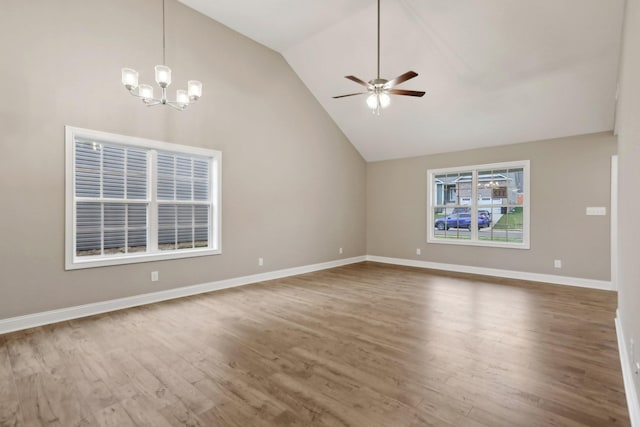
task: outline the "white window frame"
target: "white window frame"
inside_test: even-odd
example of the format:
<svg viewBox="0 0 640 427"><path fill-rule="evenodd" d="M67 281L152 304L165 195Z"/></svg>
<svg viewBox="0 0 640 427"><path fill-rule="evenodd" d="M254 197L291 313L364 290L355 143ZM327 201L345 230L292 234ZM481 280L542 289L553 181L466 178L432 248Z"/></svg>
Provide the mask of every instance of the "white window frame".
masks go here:
<svg viewBox="0 0 640 427"><path fill-rule="evenodd" d="M69 270L164 260L204 256L221 254L221 171L222 153L219 151L109 133L69 126L65 127L65 269ZM88 256L76 256L75 141L77 137L118 145L148 149L147 190L148 217L147 228L147 252ZM171 251L158 249L157 180L156 160L158 150L181 154L205 157L209 159L210 175L209 195L211 208L208 247L188 249L180 249ZM126 198L121 201L127 203Z"/></svg>
<svg viewBox="0 0 640 427"><path fill-rule="evenodd" d="M520 249L530 249L530 160L525 160L517 161L465 166L427 170L427 243L470 246L494 247ZM449 173L472 172L471 220L477 221L477 211L485 206L478 206L478 171L490 169L508 169L511 168L522 168L524 179L523 189L524 193L523 202L523 242L502 242L486 240L479 240L479 231L477 227L471 227L471 239L449 239L436 237L434 224L435 222L434 209L437 205L437 196L434 192L435 176Z"/></svg>

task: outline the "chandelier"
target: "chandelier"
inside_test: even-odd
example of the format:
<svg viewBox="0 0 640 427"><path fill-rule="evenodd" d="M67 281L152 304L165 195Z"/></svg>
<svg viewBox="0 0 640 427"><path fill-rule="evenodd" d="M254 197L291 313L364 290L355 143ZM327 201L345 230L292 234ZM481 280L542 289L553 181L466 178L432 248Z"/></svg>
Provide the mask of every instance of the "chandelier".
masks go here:
<svg viewBox="0 0 640 427"><path fill-rule="evenodd" d="M182 111L199 99L202 95L202 82L195 80L189 80L187 83L187 90L179 89L176 92L176 96L175 101L167 99L167 88L171 83L171 69L165 65L155 65L155 81L161 89L161 96L158 98L154 97L154 91L152 86L147 84L138 84L138 72L130 68L122 68L122 83L131 95L140 98L145 105L149 106L160 105L168 105L174 108ZM165 21L165 0L162 0L162 14L163 20L162 24L163 34L163 64L166 64Z"/></svg>

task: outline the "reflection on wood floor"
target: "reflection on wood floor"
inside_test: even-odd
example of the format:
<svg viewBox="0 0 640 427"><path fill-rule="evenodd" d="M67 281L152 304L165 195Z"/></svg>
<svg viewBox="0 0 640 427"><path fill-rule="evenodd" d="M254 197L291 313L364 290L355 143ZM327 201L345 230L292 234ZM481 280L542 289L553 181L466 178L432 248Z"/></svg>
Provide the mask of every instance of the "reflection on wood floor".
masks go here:
<svg viewBox="0 0 640 427"><path fill-rule="evenodd" d="M0 426L282 426L566 426L629 426L614 325L616 293L367 263L363 263L96 316L0 336Z"/></svg>

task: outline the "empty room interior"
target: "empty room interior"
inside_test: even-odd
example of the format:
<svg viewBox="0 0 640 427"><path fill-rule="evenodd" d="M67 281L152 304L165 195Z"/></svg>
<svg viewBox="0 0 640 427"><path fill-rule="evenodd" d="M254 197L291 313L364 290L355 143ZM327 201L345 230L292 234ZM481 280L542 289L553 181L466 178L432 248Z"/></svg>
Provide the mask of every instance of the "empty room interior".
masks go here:
<svg viewBox="0 0 640 427"><path fill-rule="evenodd" d="M365 427L640 426L640 227L640 41L640 0L480 1L438 0L3 0L0 4L0 130L0 233L0 426L360 426Z"/></svg>

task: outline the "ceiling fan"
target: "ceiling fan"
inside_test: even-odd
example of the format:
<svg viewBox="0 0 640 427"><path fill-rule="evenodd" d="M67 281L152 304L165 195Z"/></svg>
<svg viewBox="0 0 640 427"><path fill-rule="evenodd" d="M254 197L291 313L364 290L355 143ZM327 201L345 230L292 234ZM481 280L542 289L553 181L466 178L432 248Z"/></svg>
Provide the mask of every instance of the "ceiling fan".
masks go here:
<svg viewBox="0 0 640 427"><path fill-rule="evenodd" d="M373 113L379 115L381 108L386 108L390 103L390 94L421 97L426 93L423 91L419 91L399 89L395 89L394 87L419 75L413 71L409 71L401 75L390 81L380 78L380 0L377 0L377 78L366 82L352 75L344 77L355 82L365 87L368 91L336 96L333 97L334 99L364 94L369 94L367 100L367 104L373 111Z"/></svg>

